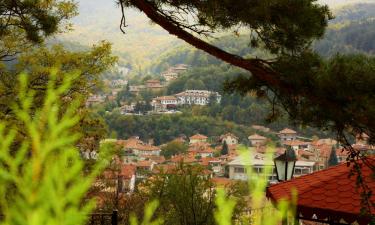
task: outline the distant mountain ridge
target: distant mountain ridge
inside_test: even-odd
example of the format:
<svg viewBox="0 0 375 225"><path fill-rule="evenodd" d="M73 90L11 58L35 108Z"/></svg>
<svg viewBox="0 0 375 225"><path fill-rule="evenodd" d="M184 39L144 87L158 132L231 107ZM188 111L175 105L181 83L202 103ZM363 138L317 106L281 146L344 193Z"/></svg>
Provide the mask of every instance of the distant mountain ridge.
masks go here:
<svg viewBox="0 0 375 225"><path fill-rule="evenodd" d="M168 52L176 48L182 49L194 49L182 41L171 35L155 24L151 24L149 19L141 13L133 9L128 9L125 14L128 26L125 30L125 35L120 31L119 26L121 15L120 10L116 5L115 1L101 0L77 0L79 4L79 15L72 20L74 27L74 31L61 35L58 39L62 40L68 46L91 45L101 40L105 39L113 43L113 50L123 61L140 71L145 68L151 66L155 60L158 60ZM349 40L335 42L336 34L343 31L343 27L348 30L345 34L351 30L356 30L347 28L353 26L355 22L370 18L375 17L375 0L319 0L318 3L327 4L333 7L339 7L333 10L335 18L331 23L331 28L327 32L326 38L317 44L319 49L333 48L328 51L322 51L325 56L333 53L337 49L344 52L363 50L363 47L355 47L350 46ZM371 32L365 31L367 37L372 37ZM368 25L364 24L362 30ZM342 45L346 46L344 51L342 46ZM357 38L358 42L362 38ZM226 44L231 44L227 40ZM342 7L346 4L350 5Z"/></svg>
<svg viewBox="0 0 375 225"><path fill-rule="evenodd" d="M115 1L101 0L78 0L79 15L72 19L74 31L61 35L59 39L66 42L77 42L83 45L91 45L96 43L101 40L107 40L113 43L113 49L116 54L127 60L132 60L132 63L142 65L146 63L152 58L164 51L168 48L181 42L156 25L152 25L147 17L141 13L131 9L126 10L126 18L128 26L125 30L125 34L122 33L119 27L121 16L120 8L117 7Z"/></svg>

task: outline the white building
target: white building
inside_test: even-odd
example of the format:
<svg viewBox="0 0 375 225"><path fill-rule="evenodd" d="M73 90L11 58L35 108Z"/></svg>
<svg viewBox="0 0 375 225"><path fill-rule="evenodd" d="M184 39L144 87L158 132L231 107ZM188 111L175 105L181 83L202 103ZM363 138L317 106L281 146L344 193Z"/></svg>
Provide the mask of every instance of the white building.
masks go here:
<svg viewBox="0 0 375 225"><path fill-rule="evenodd" d="M281 141L292 141L297 139L297 132L291 129L287 128L286 128L282 130L278 133L279 138L280 136Z"/></svg>
<svg viewBox="0 0 375 225"><path fill-rule="evenodd" d="M180 105L188 104L189 105L206 105L209 103L211 96L215 99L218 104L221 100L221 96L218 92L214 92L205 90L186 90L186 91L179 93L175 95L177 98Z"/></svg>
<svg viewBox="0 0 375 225"><path fill-rule="evenodd" d="M220 140L222 144L225 142L229 145L237 145L238 143L238 136L237 138L234 134L230 133L225 134L220 136Z"/></svg>
<svg viewBox="0 0 375 225"><path fill-rule="evenodd" d="M176 97L172 96L163 96L155 98L154 98L151 103L151 106L152 104L154 110L158 111L160 110L164 110L168 108L168 106L174 106L178 105L178 99Z"/></svg>
<svg viewBox="0 0 375 225"><path fill-rule="evenodd" d="M260 175L264 173L264 169L267 168L269 169L269 173L266 175L271 183L277 182L277 175L275 170L273 161L265 160L265 155L257 153L252 156L251 159L245 159L241 156L236 157L235 159L227 164L229 167L229 178L235 180L247 180L248 176L247 169L252 167L254 174ZM294 177L296 177L307 174L312 173L314 168L315 162L306 161L302 161L298 160L296 163L294 170Z"/></svg>
<svg viewBox="0 0 375 225"><path fill-rule="evenodd" d="M260 146L265 144L267 140L267 138L263 136L259 135L255 133L255 134L249 136L248 139L250 142L252 146Z"/></svg>

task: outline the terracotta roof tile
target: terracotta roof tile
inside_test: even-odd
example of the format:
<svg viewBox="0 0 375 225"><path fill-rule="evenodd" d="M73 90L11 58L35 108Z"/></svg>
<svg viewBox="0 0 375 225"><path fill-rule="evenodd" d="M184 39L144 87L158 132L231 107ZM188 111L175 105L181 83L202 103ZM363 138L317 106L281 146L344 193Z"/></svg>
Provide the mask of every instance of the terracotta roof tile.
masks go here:
<svg viewBox="0 0 375 225"><path fill-rule="evenodd" d="M352 169L352 166L349 167L345 164L341 164L336 166L307 175L296 178L295 179L270 186L267 190L267 196L276 202L283 198L291 199L291 191L294 187L298 193L298 197L297 210L305 217L313 213L317 215L318 218L325 219L327 215L334 215L344 219L348 224L356 220L361 225L369 223L369 218L365 217L359 217L361 206L361 190L356 187L356 176L349 177L350 170ZM370 189L375 193L375 182L370 168L360 161L357 162L362 166L362 175ZM368 164L375 165L375 157L366 158ZM371 201L375 201L375 195L371 195ZM371 210L375 210L374 206Z"/></svg>
<svg viewBox="0 0 375 225"><path fill-rule="evenodd" d="M190 140L193 139L198 140L207 139L208 137L204 135L198 134L196 134L194 135L189 138Z"/></svg>
<svg viewBox="0 0 375 225"><path fill-rule="evenodd" d="M286 128L282 130L278 133L283 134L296 134L297 132L291 129L287 128Z"/></svg>

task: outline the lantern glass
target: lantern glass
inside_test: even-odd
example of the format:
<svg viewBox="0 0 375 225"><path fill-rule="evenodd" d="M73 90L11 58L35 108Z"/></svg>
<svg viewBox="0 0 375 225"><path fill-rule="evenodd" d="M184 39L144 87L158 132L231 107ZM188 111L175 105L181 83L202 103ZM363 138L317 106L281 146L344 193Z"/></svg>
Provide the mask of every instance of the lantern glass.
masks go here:
<svg viewBox="0 0 375 225"><path fill-rule="evenodd" d="M285 153L275 158L274 161L276 169L277 177L279 181L283 181L290 180L293 176L296 159L294 156L291 157L289 152L286 151Z"/></svg>
<svg viewBox="0 0 375 225"><path fill-rule="evenodd" d="M286 161L280 160L275 159L275 163L277 175L279 181L283 181L286 180L285 177L285 171L286 165Z"/></svg>
<svg viewBox="0 0 375 225"><path fill-rule="evenodd" d="M289 161L286 163L287 171L287 175L286 179L287 178L286 180L288 180L292 179L294 172L294 168L296 161Z"/></svg>

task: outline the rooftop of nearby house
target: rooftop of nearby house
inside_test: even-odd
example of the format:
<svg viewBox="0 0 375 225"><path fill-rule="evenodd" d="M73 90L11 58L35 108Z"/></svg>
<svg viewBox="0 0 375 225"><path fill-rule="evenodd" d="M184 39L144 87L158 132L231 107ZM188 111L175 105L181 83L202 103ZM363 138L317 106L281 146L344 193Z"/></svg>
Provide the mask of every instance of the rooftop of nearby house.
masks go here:
<svg viewBox="0 0 375 225"><path fill-rule="evenodd" d="M254 134L249 136L248 139L251 140L266 140L267 138L263 136L259 135L256 133Z"/></svg>
<svg viewBox="0 0 375 225"><path fill-rule="evenodd" d="M144 167L142 168L146 167L150 167L154 164L156 163L150 160L142 160L144 161L139 161L136 163L136 167Z"/></svg>
<svg viewBox="0 0 375 225"><path fill-rule="evenodd" d="M356 220L356 224L369 224L370 218L365 221L361 221L367 217L361 217L361 210L362 202L361 191L358 190L357 183L357 176L350 176L354 163L350 165L341 164L287 181L273 185L267 188L267 197L276 202L280 201L281 199L286 200L291 199L293 195L292 190L298 193L297 209L302 216L315 215L317 219L325 219L327 215L334 215L339 219L343 219L346 223L351 224ZM372 177L373 173L370 167L368 167L362 160L356 161L361 167L361 175L367 186L370 191L375 191L375 184ZM375 158L365 158L368 165L375 165ZM375 195L371 195L369 200L375 202ZM375 206L371 206L371 210L375 210Z"/></svg>
<svg viewBox="0 0 375 225"><path fill-rule="evenodd" d="M152 100L154 100L159 101L172 100L176 100L178 99L174 96L159 96L161 97L157 97Z"/></svg>
<svg viewBox="0 0 375 225"><path fill-rule="evenodd" d="M231 133L227 133L225 134L220 136L220 140L222 140L228 137L230 137L238 140L238 137Z"/></svg>
<svg viewBox="0 0 375 225"><path fill-rule="evenodd" d="M217 96L219 96L221 95L217 92L213 92L206 90L188 90L181 92L175 95L178 96L191 96L200 97L204 97L208 98L209 97L213 94Z"/></svg>
<svg viewBox="0 0 375 225"><path fill-rule="evenodd" d="M192 136L188 139L193 140L203 140L209 138L207 136L200 134L196 134Z"/></svg>
<svg viewBox="0 0 375 225"><path fill-rule="evenodd" d="M173 156L170 160L172 162L177 163L181 162L186 163L192 163L197 162L197 159L193 158L195 157L191 157L184 155L175 155L177 156Z"/></svg>
<svg viewBox="0 0 375 225"><path fill-rule="evenodd" d="M137 137L133 137L126 140L118 140L117 143L121 145L125 148L130 149L134 149L144 151L160 151L160 148L149 144L147 144L142 141L138 138Z"/></svg>
<svg viewBox="0 0 375 225"><path fill-rule="evenodd" d="M293 146L308 145L312 144L310 143L312 142L306 142L298 140L292 140L290 141L284 141L283 143L284 145Z"/></svg>
<svg viewBox="0 0 375 225"><path fill-rule="evenodd" d="M331 153L332 149L332 145L324 144L314 148L319 151L318 152L319 157L323 158L327 158L328 159ZM341 148L335 148L336 152L336 155L339 156L346 157L348 152L345 150Z"/></svg>
<svg viewBox="0 0 375 225"><path fill-rule="evenodd" d="M198 163L204 166L208 166L211 163L221 163L221 160L219 158L211 157L205 157L207 158L203 158L199 159L200 162Z"/></svg>
<svg viewBox="0 0 375 225"><path fill-rule="evenodd" d="M288 128L285 128L278 133L280 134L297 134L297 132L293 130Z"/></svg>
<svg viewBox="0 0 375 225"><path fill-rule="evenodd" d="M120 177L121 176L126 179L130 179L134 174L135 176L136 170L136 166L131 164L124 164L126 165L122 165L120 173Z"/></svg>

